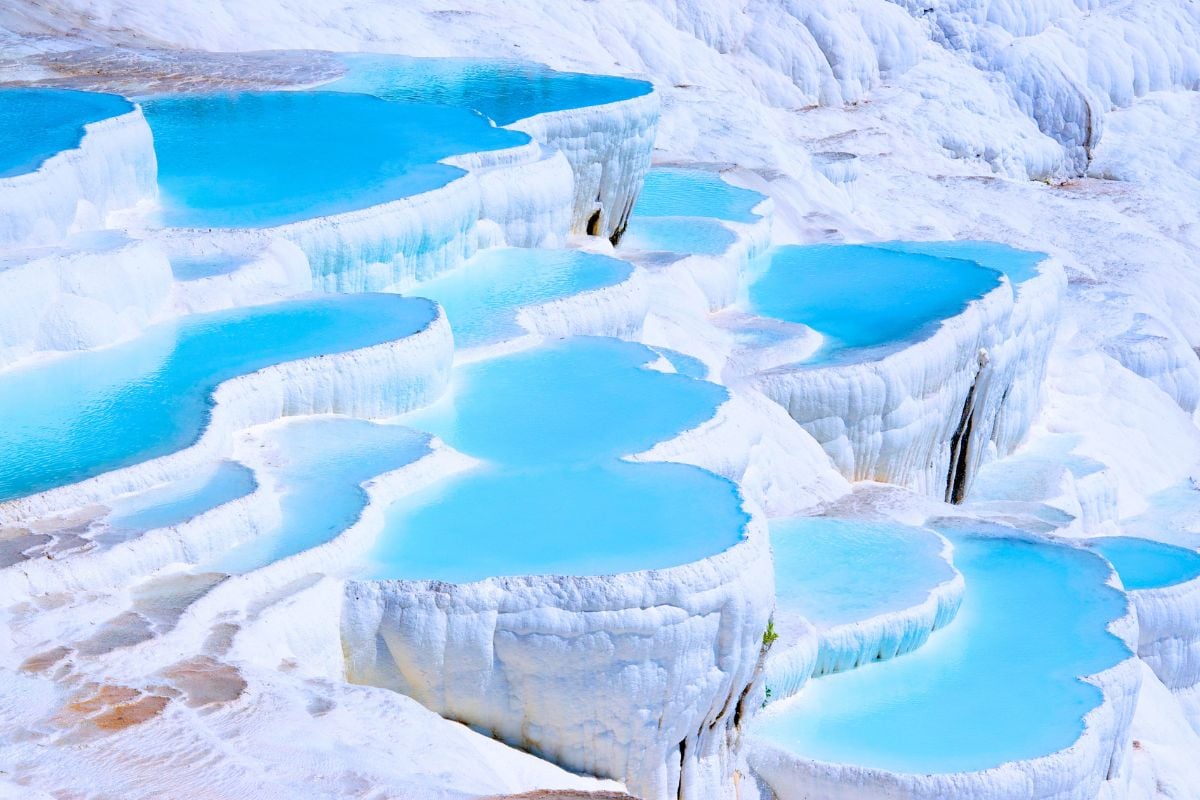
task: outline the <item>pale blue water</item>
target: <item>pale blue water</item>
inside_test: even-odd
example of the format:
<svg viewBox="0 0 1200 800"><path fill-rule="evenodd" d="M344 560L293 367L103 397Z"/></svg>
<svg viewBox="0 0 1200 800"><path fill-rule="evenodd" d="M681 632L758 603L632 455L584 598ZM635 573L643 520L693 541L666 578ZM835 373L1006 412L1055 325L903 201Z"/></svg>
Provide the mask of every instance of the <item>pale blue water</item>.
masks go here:
<svg viewBox="0 0 1200 800"><path fill-rule="evenodd" d="M924 602L932 588L953 577L953 569L941 556L942 540L933 532L892 523L812 517L772 521L770 529L775 562L777 608L801 614L818 626L827 627L863 620L883 613L909 608Z"/></svg>
<svg viewBox="0 0 1200 800"><path fill-rule="evenodd" d="M986 268L997 270L1007 275L1012 283L1018 284L1038 275L1037 265L1048 257L1045 253L1021 250L1001 243L975 240L957 241L917 242L898 241L878 243L871 246L895 251L922 254L938 257L971 260Z"/></svg>
<svg viewBox="0 0 1200 800"><path fill-rule="evenodd" d="M844 763L911 773L942 773L989 768L1010 760L1034 758L1072 745L1083 731L1083 716L1102 702L1101 690L1078 679L1105 670L1131 655L1126 645L1105 628L1126 611L1123 593L1105 584L1109 567L1091 554L1068 548L1000 539L954 536L955 562L967 581L964 603L955 621L910 655L821 678L788 701L772 707L755 722L755 733L800 755L820 761Z"/></svg>
<svg viewBox="0 0 1200 800"><path fill-rule="evenodd" d="M109 348L79 353L0 375L0 475L0 501L42 491L183 449L198 440L210 416L212 391L224 380L286 361L356 349L408 336L426 327L435 316L437 308L427 300L374 294L321 297L195 316L151 328L135 340Z"/></svg>
<svg viewBox="0 0 1200 800"><path fill-rule="evenodd" d="M272 431L271 438L278 451L281 466L276 486L283 494L281 523L272 533L257 538L227 552L202 569L241 574L332 540L358 520L368 498L361 485L378 475L398 469L417 460L430 452L428 435L402 426L377 424L355 419L330 417L294 422Z"/></svg>
<svg viewBox="0 0 1200 800"><path fill-rule="evenodd" d="M651 347L654 351L669 361L678 374L698 380L705 380L708 376L708 367L699 359L672 349L660 347Z"/></svg>
<svg viewBox="0 0 1200 800"><path fill-rule="evenodd" d="M632 268L627 262L601 255L573 250L547 250L508 248L492 248L481 252L460 268L419 285L408 293L437 300L446 311L458 348L468 348L512 338L524 332L515 320L520 307L543 303L622 282L631 274Z"/></svg>
<svg viewBox="0 0 1200 800"><path fill-rule="evenodd" d="M62 151L78 147L85 133L84 125L131 112L135 106L118 95L58 89L27 88L2 88L0 92L0 179L34 171L47 159Z"/></svg>
<svg viewBox="0 0 1200 800"><path fill-rule="evenodd" d="M541 113L585 107L629 99L651 93L652 85L648 82L611 76L557 72L541 65L523 61L427 58L371 54L348 54L342 56L348 68L348 75L322 88L339 91L371 94L387 100L445 105L477 110L500 126Z"/></svg>
<svg viewBox="0 0 1200 800"><path fill-rule="evenodd" d="M529 141L525 134L492 127L484 117L465 109L387 101L365 95L330 92L250 92L233 94L194 95L154 99L142 104L154 135L163 205L162 224L181 227L266 227L369 207L437 188L464 174L463 170L435 162L451 155L510 147Z"/></svg>
<svg viewBox="0 0 1200 800"><path fill-rule="evenodd" d="M235 271L242 265L243 261L235 257L220 255L207 256L177 257L171 259L171 266L173 277L177 280L186 282L228 274Z"/></svg>
<svg viewBox="0 0 1200 800"><path fill-rule="evenodd" d="M214 508L250 494L257 486L252 470L236 462L224 461L214 467L189 477L114 502L107 522L113 528L135 531L144 531L180 524Z"/></svg>
<svg viewBox="0 0 1200 800"><path fill-rule="evenodd" d="M1200 577L1200 553L1189 549L1135 537L1105 537L1092 540L1089 544L1111 562L1126 588L1132 590L1160 588L1186 582Z"/></svg>
<svg viewBox="0 0 1200 800"><path fill-rule="evenodd" d="M809 326L828 338L815 360L832 359L852 350L917 339L929 335L938 323L963 311L969 301L979 298L1000 284L1001 274L970 261L899 252L861 245L812 245L779 247L768 255L767 268L749 285L749 299L752 310L757 314Z"/></svg>
<svg viewBox="0 0 1200 800"><path fill-rule="evenodd" d="M435 433L456 449L487 462L484 466L397 504L388 512L388 526L364 571L369 577L471 581L493 576L537 574L597 574L680 565L723 551L740 540L747 520L736 485L696 467L671 464L638 464L618 460L708 420L728 395L721 386L644 368L659 356L642 345L605 338L574 338L534 350L458 368L451 397L432 408L403 417L404 423Z"/></svg>
<svg viewBox="0 0 1200 800"><path fill-rule="evenodd" d="M734 186L723 180L718 172L696 169L662 167L652 169L647 173L642 190L633 209L634 225L640 225L642 217L701 217L748 223L754 222L760 218L752 209L767 198L758 192Z"/></svg>
<svg viewBox="0 0 1200 800"><path fill-rule="evenodd" d="M722 255L737 241L737 236L717 220L701 218L681 217L639 217L632 220L621 239L619 249L629 250L657 251L683 254Z"/></svg>

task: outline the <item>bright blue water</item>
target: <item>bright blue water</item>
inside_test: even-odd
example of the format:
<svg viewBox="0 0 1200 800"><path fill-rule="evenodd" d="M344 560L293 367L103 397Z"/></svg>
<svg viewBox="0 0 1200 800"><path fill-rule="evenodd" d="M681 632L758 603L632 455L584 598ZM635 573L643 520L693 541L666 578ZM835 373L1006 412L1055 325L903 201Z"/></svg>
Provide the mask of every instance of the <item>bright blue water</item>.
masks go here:
<svg viewBox="0 0 1200 800"><path fill-rule="evenodd" d="M467 348L495 342L521 335L524 331L516 322L517 311L522 307L542 303L622 282L629 277L633 268L626 262L601 255L581 251L495 248L482 251L461 268L415 287L409 294L435 299L444 307L459 348Z"/></svg>
<svg viewBox="0 0 1200 800"><path fill-rule="evenodd" d="M134 107L130 102L117 95L58 89L24 88L0 88L0 179L34 171L47 159L59 152L78 147L85 133L84 125L131 112Z"/></svg>
<svg viewBox="0 0 1200 800"><path fill-rule="evenodd" d="M1200 553L1189 549L1135 537L1105 537L1092 540L1089 544L1112 563L1126 589L1134 590L1159 588L1189 581L1200 577Z"/></svg>
<svg viewBox="0 0 1200 800"><path fill-rule="evenodd" d="M185 227L265 227L364 208L437 188L464 174L460 169L435 162L451 155L517 146L529 140L525 134L492 127L482 116L464 109L384 101L367 95L327 92L252 92L235 94L179 96L148 101L142 106L154 134L165 225Z"/></svg>
<svg viewBox="0 0 1200 800"><path fill-rule="evenodd" d="M704 217L736 222L752 223L761 218L752 210L766 198L760 193L731 185L722 179L719 173L706 170L662 167L653 169L647 173L643 187L633 210L634 224L640 224L640 217Z"/></svg>
<svg viewBox="0 0 1200 800"><path fill-rule="evenodd" d="M659 347L651 347L654 351L671 363L677 373L696 380L705 380L708 376L708 367L700 359L671 349Z"/></svg>
<svg viewBox="0 0 1200 800"><path fill-rule="evenodd" d="M747 518L735 485L691 465L630 463L618 460L708 420L728 395L717 385L644 368L658 356L644 346L612 339L576 338L495 360L459 367L452 396L435 407L404 417L404 423L434 432L457 450L487 461L484 466L395 505L389 512L387 529L365 570L371 577L471 581L493 576L535 574L597 574L680 565L720 552L739 541Z"/></svg>
<svg viewBox="0 0 1200 800"><path fill-rule="evenodd" d="M276 488L283 493L281 522L274 531L231 550L203 569L231 573L244 573L332 540L359 519L367 499L361 484L374 477L412 463L430 452L428 435L402 426L375 424L360 420L331 417L294 422L271 432L272 443L277 449L280 468L276 478Z"/></svg>
<svg viewBox="0 0 1200 800"><path fill-rule="evenodd" d="M830 359L852 349L873 347L927 336L939 322L962 312L968 302L985 294L1000 284L1000 273L969 261L898 252L860 245L780 246L769 257L768 267L749 286L749 302L756 314L807 325L828 338L817 359Z"/></svg>
<svg viewBox="0 0 1200 800"><path fill-rule="evenodd" d="M984 267L1002 272L1016 285L1038 275L1037 266L1048 257L1045 253L1021 250L1001 243L986 241L964 240L962 241L912 242L902 241L878 243L870 246L901 252L921 254L942 258L963 259L973 261Z"/></svg>
<svg viewBox="0 0 1200 800"><path fill-rule="evenodd" d="M759 718L755 732L807 758L912 773L941 773L989 768L1011 760L1034 758L1070 746L1083 731L1083 716L1103 700L1099 689L1078 679L1107 669L1130 655L1125 645L1105 627L1126 612L1123 594L1105 584L1109 567L1093 555L1073 549L1010 540L954 536L955 562L967 581L964 603L955 621L912 655L821 678Z"/></svg>
<svg viewBox="0 0 1200 800"><path fill-rule="evenodd" d="M585 107L629 99L651 93L652 85L647 82L611 76L556 72L544 66L523 61L483 60L448 58L424 58L370 54L351 54L342 56L349 70L345 77L324 87L335 91L371 94L387 100L415 103L429 103L473 109L485 115L500 126L541 113Z"/></svg>
<svg viewBox="0 0 1200 800"><path fill-rule="evenodd" d="M198 440L210 416L212 392L221 381L281 362L356 349L408 336L426 327L437 313L430 301L387 295L364 294L314 298L194 316L152 328L136 339L110 348L73 354L51 362L5 373L0 383L0 495L0 501L49 489L183 449Z"/></svg>
<svg viewBox="0 0 1200 800"><path fill-rule="evenodd" d="M827 627L863 620L883 613L910 608L925 601L931 589L953 577L953 569L941 556L942 540L933 532L892 523L813 517L772 521L771 536L775 562L777 608L801 614L818 626Z"/></svg>
<svg viewBox="0 0 1200 800"><path fill-rule="evenodd" d="M257 485L252 471L238 463L225 461L196 475L114 502L107 522L111 527L128 530L143 531L180 524L214 508L250 494Z"/></svg>
<svg viewBox="0 0 1200 800"><path fill-rule="evenodd" d="M683 254L722 255L737 241L737 236L717 220L701 218L679 217L639 217L631 221L620 243L620 249L666 252Z"/></svg>

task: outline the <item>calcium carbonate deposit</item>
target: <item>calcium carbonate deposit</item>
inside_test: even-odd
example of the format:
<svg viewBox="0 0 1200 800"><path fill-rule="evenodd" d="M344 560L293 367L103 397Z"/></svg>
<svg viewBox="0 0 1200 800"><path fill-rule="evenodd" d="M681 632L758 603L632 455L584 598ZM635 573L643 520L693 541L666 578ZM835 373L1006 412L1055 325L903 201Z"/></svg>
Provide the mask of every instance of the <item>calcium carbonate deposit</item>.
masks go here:
<svg viewBox="0 0 1200 800"><path fill-rule="evenodd" d="M708 800L1200 800L1200 77L1200 5L1186 0L458 0L260 0L10 0L0 7L0 799L253 798Z"/></svg>

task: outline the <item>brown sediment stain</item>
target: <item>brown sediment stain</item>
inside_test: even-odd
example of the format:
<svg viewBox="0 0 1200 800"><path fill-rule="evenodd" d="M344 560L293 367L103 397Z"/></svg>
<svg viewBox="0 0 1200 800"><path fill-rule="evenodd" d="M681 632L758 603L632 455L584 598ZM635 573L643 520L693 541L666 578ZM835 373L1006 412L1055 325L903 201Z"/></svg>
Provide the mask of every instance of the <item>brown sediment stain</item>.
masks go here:
<svg viewBox="0 0 1200 800"><path fill-rule="evenodd" d="M20 671L31 673L40 673L47 670L72 652L70 648L63 646L59 646L32 656L23 661L19 667Z"/></svg>
<svg viewBox="0 0 1200 800"><path fill-rule="evenodd" d="M120 731L145 722L159 715L169 702L168 698L155 695L146 695L134 702L115 706L90 720L99 729L108 732Z"/></svg>
<svg viewBox="0 0 1200 800"><path fill-rule="evenodd" d="M118 732L146 722L161 714L171 700L167 697L148 693L132 687L116 684L104 684L88 683L72 702L67 704L54 720L60 727L77 729L83 733L89 730L107 733Z"/></svg>
<svg viewBox="0 0 1200 800"><path fill-rule="evenodd" d="M239 698L247 688L247 683L235 667L207 656L198 656L178 662L159 673L185 694L187 706L194 708L213 704L231 702Z"/></svg>

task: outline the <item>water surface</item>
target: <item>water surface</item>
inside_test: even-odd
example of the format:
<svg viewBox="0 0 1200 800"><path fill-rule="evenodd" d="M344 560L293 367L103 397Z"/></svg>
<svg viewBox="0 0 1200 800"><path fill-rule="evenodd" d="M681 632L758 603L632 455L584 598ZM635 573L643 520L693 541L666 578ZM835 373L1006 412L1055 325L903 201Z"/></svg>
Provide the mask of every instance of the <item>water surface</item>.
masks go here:
<svg viewBox="0 0 1200 800"><path fill-rule="evenodd" d="M1136 537L1118 537L1095 538L1089 544L1110 561L1127 589L1134 590L1160 588L1190 581L1200 577L1200 553L1193 550Z"/></svg>
<svg viewBox="0 0 1200 800"><path fill-rule="evenodd" d="M0 179L35 171L47 159L60 152L78 147L85 133L85 125L131 112L134 107L129 101L117 95L60 89L32 88L1 88L0 93Z"/></svg>

